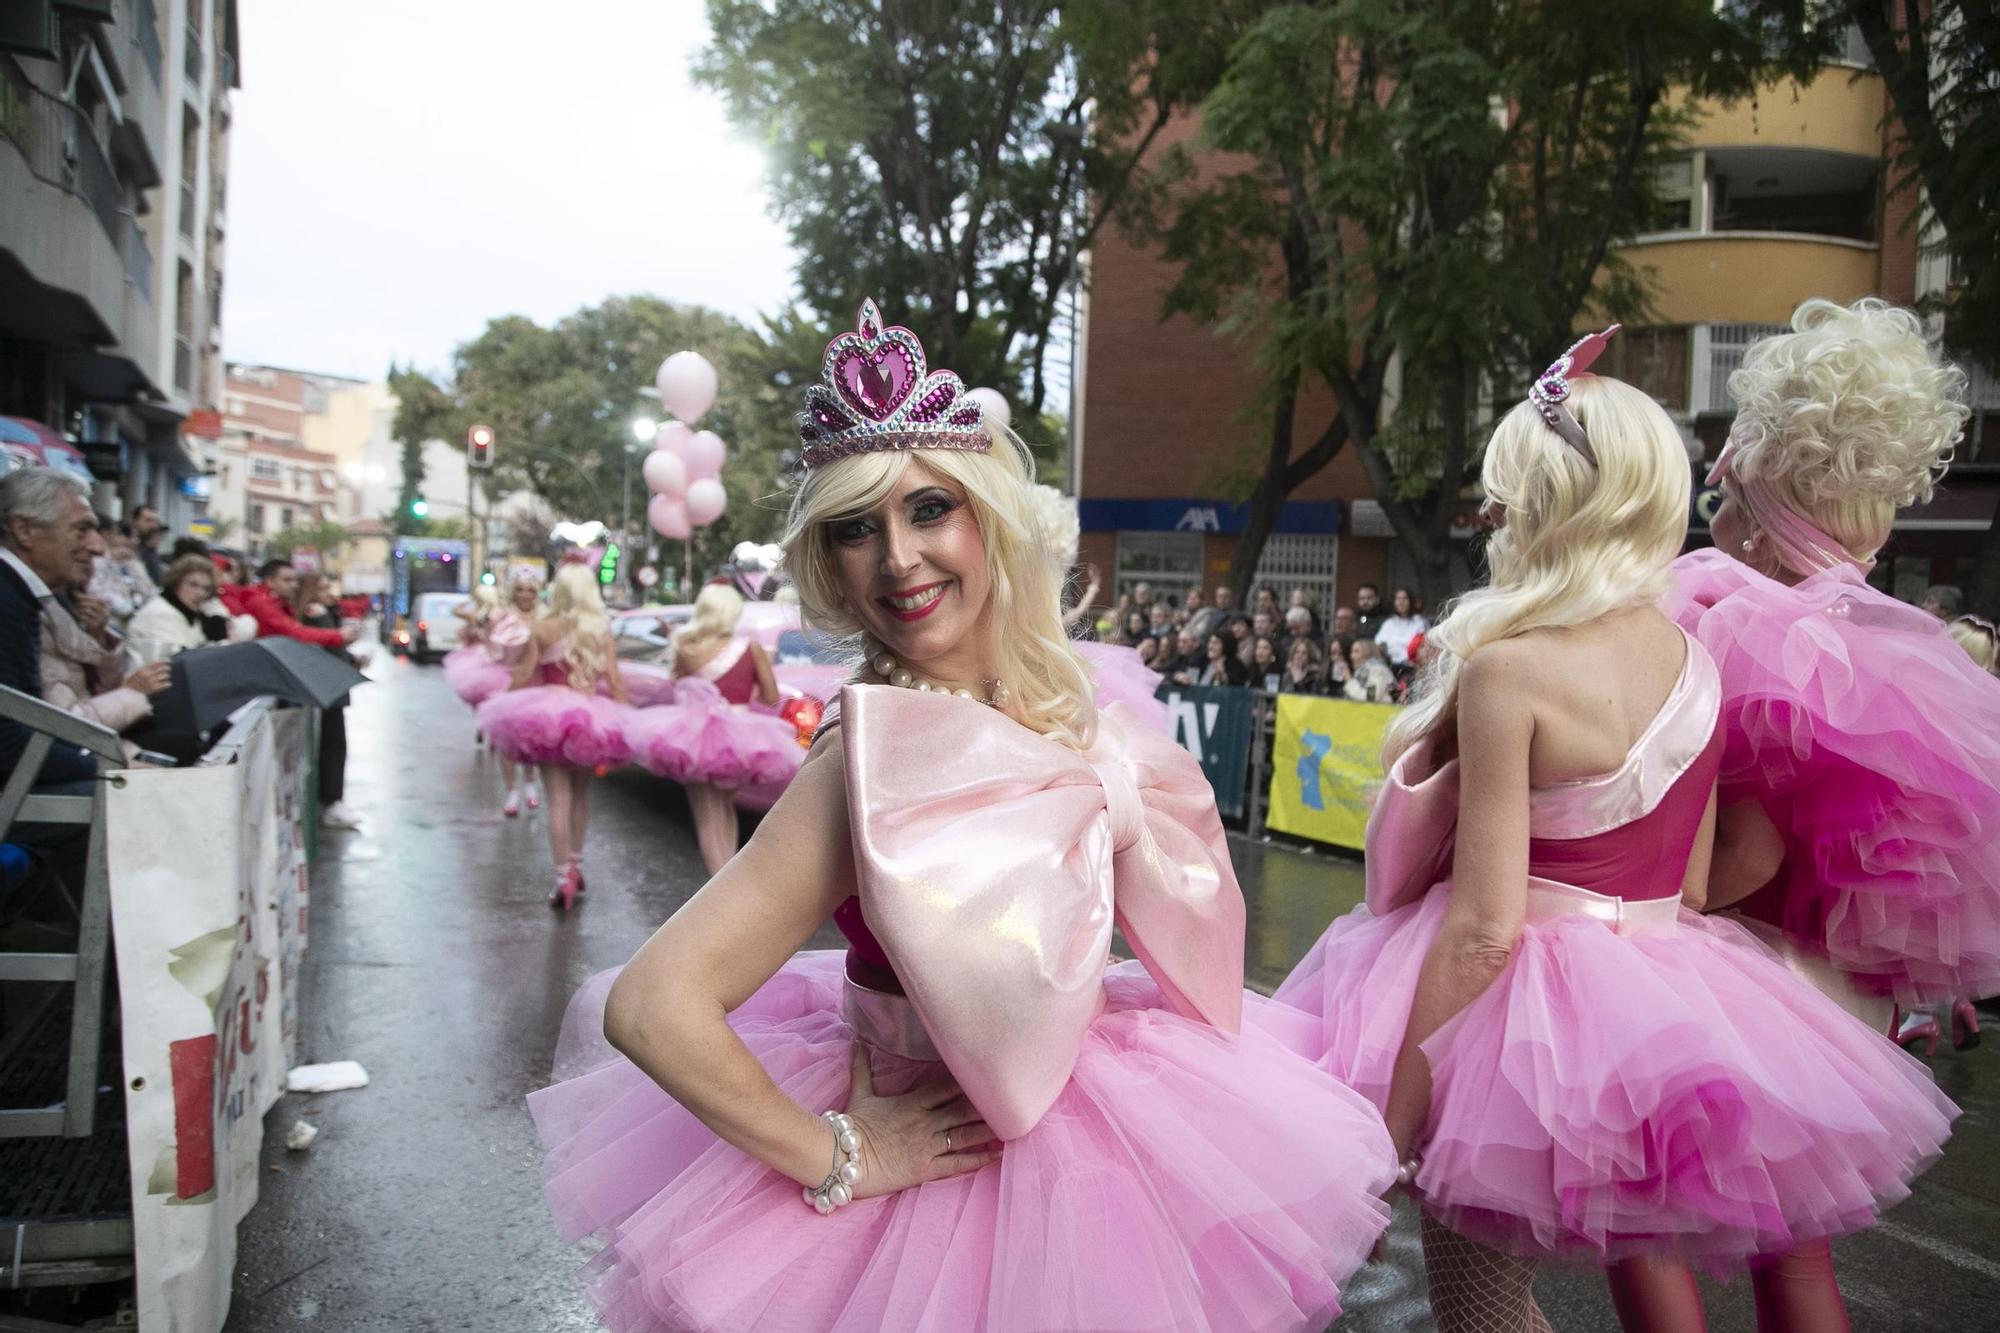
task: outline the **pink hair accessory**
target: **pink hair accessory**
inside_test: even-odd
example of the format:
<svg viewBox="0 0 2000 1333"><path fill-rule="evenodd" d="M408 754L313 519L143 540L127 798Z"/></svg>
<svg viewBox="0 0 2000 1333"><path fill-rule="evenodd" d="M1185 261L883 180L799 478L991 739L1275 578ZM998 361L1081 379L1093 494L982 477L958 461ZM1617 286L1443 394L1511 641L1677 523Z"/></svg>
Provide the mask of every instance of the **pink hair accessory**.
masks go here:
<svg viewBox="0 0 2000 1333"><path fill-rule="evenodd" d="M1614 324L1601 331L1581 338L1543 372L1529 389L1528 397L1548 425L1595 467L1598 460L1583 428L1564 405L1570 393L1572 380L1586 374L1623 325Z"/></svg>
<svg viewBox="0 0 2000 1333"><path fill-rule="evenodd" d="M1725 447L1705 479L1705 485L1716 486L1728 482L1754 525L1769 539L1781 565L1798 574L1808 576L1849 564L1865 574L1874 566L1874 560L1857 558L1846 547L1785 501L1762 477L1745 479L1735 471L1736 445L1732 440Z"/></svg>
<svg viewBox="0 0 2000 1333"><path fill-rule="evenodd" d="M885 326L873 299L862 302L855 332L842 334L829 341L822 358L822 380L806 390L804 408L796 418L802 444L801 463L808 470L855 454L896 449L936 448L986 452L992 447L978 400L969 397L963 382L952 370L929 371L923 346L913 331L901 326Z"/></svg>

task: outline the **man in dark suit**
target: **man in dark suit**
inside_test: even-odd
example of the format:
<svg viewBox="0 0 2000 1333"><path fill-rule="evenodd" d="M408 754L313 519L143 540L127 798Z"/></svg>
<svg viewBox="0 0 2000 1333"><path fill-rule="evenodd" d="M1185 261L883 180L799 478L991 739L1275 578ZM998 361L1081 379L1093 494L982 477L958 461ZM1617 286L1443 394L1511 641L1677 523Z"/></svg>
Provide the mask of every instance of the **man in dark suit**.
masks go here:
<svg viewBox="0 0 2000 1333"><path fill-rule="evenodd" d="M52 588L67 586L90 544L97 525L82 481L45 467L27 467L0 478L0 683L40 698L41 604L53 598ZM51 855L66 878L80 868L89 830L83 826L18 823L5 834L10 842L41 849ZM79 748L60 742L53 745L36 776L36 793L89 795L96 770L95 761ZM30 731L17 722L0 717L0 785L10 779L30 738Z"/></svg>

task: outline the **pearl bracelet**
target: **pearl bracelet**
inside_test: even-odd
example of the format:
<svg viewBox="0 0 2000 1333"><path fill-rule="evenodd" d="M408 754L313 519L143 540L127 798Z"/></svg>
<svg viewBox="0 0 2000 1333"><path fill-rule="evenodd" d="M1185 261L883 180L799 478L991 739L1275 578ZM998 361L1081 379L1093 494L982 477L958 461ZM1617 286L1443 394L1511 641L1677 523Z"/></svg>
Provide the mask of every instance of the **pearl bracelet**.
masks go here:
<svg viewBox="0 0 2000 1333"><path fill-rule="evenodd" d="M803 1186L803 1201L824 1216L852 1201L852 1187L859 1182L862 1172L859 1157L860 1142L851 1119L843 1113L828 1110L821 1115L833 1131L834 1145L832 1169L819 1187Z"/></svg>

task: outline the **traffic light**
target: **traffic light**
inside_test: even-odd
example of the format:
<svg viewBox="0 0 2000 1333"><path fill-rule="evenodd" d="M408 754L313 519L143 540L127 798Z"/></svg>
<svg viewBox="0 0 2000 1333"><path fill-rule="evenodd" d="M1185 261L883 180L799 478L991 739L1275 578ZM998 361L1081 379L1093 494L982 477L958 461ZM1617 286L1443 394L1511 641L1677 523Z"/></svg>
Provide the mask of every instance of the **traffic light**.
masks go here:
<svg viewBox="0 0 2000 1333"><path fill-rule="evenodd" d="M486 468L491 466L495 434L490 426L479 424L470 427L467 434L468 465L477 468Z"/></svg>
<svg viewBox="0 0 2000 1333"><path fill-rule="evenodd" d="M428 503L421 495L410 500L409 509L411 516L422 519L428 515L429 507Z"/></svg>
<svg viewBox="0 0 2000 1333"><path fill-rule="evenodd" d="M598 571L599 584L608 586L616 581L621 550L619 545L615 542L607 544Z"/></svg>
<svg viewBox="0 0 2000 1333"><path fill-rule="evenodd" d="M480 581L483 585L490 586L494 586L497 582L495 574L490 570L481 572Z"/></svg>

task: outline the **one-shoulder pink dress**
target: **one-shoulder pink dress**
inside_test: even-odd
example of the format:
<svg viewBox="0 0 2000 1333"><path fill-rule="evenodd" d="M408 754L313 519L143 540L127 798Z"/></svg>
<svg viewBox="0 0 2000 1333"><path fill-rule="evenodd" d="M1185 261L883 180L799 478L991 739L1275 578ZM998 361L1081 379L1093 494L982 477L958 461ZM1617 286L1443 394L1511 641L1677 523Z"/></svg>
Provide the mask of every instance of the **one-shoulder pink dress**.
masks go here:
<svg viewBox="0 0 2000 1333"><path fill-rule="evenodd" d="M1642 1254L1675 1254L1718 1269L1868 1226L1940 1152L1956 1109L1933 1085L1927 1070L1803 981L1737 924L1684 910L1677 897L1721 759L1720 685L1709 655L1689 639L1684 670L1668 701L1616 771L1531 790L1526 928L1501 976L1423 1044L1435 1083L1416 1184L1425 1211L1462 1235L1522 1257L1611 1261ZM1325 1066L1379 1105L1385 1103L1423 963L1450 901L1457 764L1426 774L1427 746L1400 759L1372 815L1367 839L1369 902L1332 926L1276 995L1318 1017Z"/></svg>

